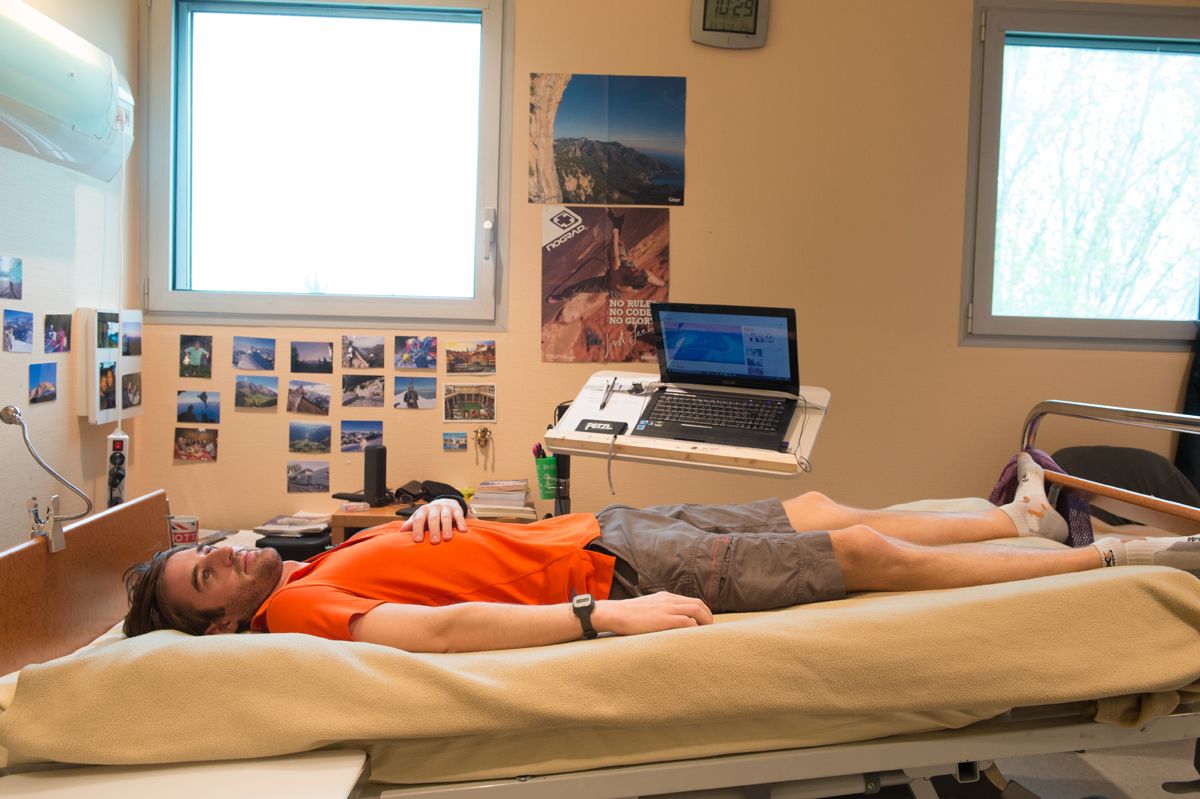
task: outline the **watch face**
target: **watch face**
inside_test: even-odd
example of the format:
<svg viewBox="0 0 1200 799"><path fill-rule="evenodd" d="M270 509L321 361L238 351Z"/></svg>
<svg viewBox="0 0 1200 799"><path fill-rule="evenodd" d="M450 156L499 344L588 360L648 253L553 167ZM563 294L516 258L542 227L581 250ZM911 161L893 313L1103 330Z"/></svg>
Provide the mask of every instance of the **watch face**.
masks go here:
<svg viewBox="0 0 1200 799"><path fill-rule="evenodd" d="M583 595L578 595L572 598L572 606L576 608L584 608L589 606L592 602L592 598L590 594L581 594Z"/></svg>

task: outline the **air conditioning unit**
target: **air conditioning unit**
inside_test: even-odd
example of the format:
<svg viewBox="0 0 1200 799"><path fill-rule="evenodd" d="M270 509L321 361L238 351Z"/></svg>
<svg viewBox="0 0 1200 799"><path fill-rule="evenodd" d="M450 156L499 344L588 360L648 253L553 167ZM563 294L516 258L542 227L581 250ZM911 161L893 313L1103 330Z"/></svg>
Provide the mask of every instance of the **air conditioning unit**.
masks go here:
<svg viewBox="0 0 1200 799"><path fill-rule="evenodd" d="M53 20L19 0L0 0L0 145L108 181L117 175L133 144L133 98L127 82L116 67L112 57Z"/></svg>

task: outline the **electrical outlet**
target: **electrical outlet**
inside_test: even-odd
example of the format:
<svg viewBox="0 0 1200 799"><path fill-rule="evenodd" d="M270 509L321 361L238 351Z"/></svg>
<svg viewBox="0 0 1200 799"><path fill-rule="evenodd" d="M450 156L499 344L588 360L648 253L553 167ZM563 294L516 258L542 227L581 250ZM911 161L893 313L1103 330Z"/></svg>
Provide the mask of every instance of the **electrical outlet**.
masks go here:
<svg viewBox="0 0 1200 799"><path fill-rule="evenodd" d="M124 502L125 483L127 468L129 444L129 436L122 432L114 432L107 437L107 475L108 497L107 507L112 507Z"/></svg>

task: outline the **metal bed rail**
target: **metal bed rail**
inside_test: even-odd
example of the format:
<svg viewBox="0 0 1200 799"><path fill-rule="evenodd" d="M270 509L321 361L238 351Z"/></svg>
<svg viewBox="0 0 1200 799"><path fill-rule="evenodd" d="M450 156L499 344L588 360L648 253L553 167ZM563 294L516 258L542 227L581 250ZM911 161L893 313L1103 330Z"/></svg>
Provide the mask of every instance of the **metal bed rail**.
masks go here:
<svg viewBox="0 0 1200 799"><path fill-rule="evenodd" d="M1046 481L1063 487L1075 489L1091 496L1092 503L1143 523L1174 532L1194 533L1200 523L1200 509L1152 496L1068 475L1046 471ZM1024 424L1021 450L1034 447L1038 430L1045 417L1053 415L1093 420L1188 434L1200 434L1200 417L1174 413L1056 400L1039 402L1029 413Z"/></svg>

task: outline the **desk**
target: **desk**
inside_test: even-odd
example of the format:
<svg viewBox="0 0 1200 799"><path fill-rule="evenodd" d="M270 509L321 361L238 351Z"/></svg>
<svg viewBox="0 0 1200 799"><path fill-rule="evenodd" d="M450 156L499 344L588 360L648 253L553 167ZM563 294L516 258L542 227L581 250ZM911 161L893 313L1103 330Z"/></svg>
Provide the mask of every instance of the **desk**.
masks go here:
<svg viewBox="0 0 1200 799"><path fill-rule="evenodd" d="M393 504L359 511L345 511L337 510L332 513L330 521L331 533L331 543L335 546L343 542L348 534L352 535L359 530L379 525L399 519L395 512L399 509L410 506Z"/></svg>
<svg viewBox="0 0 1200 799"><path fill-rule="evenodd" d="M626 391L636 382L644 384L656 381L658 375L604 370L592 374L556 426L545 434L545 443L556 453L608 458L611 443L613 460L644 462L678 466L692 466L759 475L785 477L794 476L801 472L798 457L809 458L831 397L827 389L803 385L800 390L808 405L799 404L789 434L789 449L785 452L626 435L617 436L614 443L611 435L576 432L576 427L584 418L623 422L633 429L648 399L649 394L633 395ZM599 407L606 387L615 377L618 385L602 411ZM705 387L720 391L720 387Z"/></svg>

